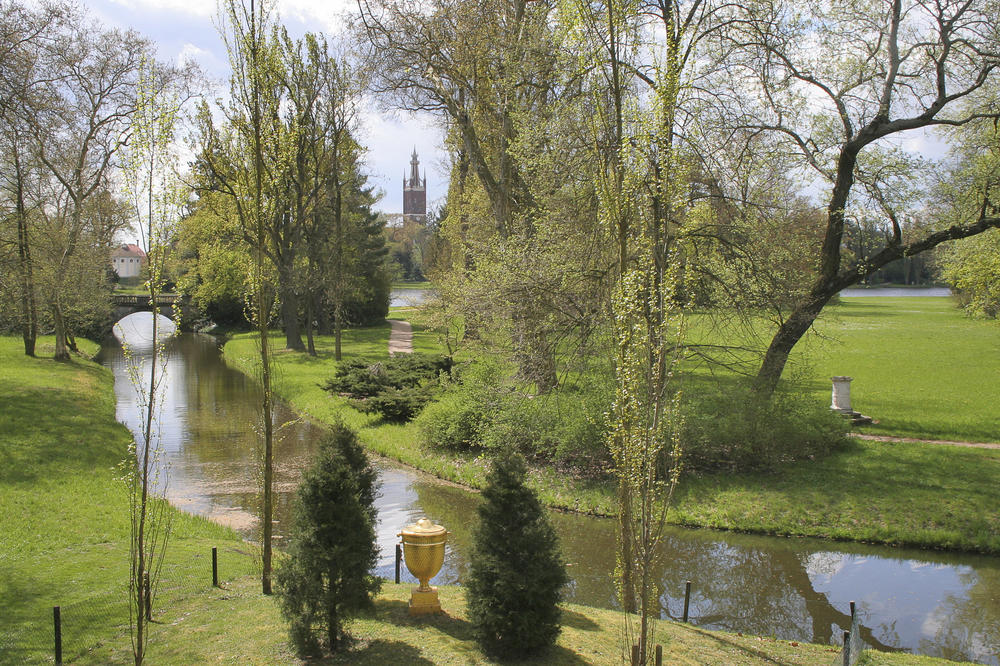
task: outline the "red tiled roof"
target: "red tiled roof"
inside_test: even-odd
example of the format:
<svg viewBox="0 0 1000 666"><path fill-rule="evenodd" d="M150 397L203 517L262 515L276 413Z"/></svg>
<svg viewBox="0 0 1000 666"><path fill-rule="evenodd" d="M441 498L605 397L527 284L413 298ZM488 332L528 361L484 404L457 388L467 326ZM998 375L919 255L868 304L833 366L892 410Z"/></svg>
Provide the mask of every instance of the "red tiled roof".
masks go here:
<svg viewBox="0 0 1000 666"><path fill-rule="evenodd" d="M134 257L145 258L146 256L145 252L136 244L123 244L114 250L111 255L113 257Z"/></svg>

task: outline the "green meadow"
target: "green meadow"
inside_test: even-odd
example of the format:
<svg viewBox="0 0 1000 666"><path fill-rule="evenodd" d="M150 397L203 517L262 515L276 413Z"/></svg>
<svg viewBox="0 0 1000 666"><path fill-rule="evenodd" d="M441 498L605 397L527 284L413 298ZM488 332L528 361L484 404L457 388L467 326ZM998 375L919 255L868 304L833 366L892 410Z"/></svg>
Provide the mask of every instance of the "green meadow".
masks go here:
<svg viewBox="0 0 1000 666"><path fill-rule="evenodd" d="M865 433L916 438L1000 443L1000 322L972 319L956 308L951 298L921 297L857 297L841 299L841 303L828 309L796 360L805 364L818 400L825 394L828 405L832 375L853 376L851 395L854 409L879 421L860 430Z"/></svg>

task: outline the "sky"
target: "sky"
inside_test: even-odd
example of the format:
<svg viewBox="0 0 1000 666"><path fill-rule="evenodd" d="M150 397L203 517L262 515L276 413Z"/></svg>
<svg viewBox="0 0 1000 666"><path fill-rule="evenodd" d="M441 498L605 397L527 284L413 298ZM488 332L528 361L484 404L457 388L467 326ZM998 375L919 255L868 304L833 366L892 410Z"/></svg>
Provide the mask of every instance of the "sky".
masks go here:
<svg viewBox="0 0 1000 666"><path fill-rule="evenodd" d="M110 27L133 29L155 42L160 60L173 63L194 60L219 85L215 97L228 89L229 66L224 46L216 28L217 0L85 0L83 4L91 15ZM446 153L442 150L443 136L434 117L425 114L393 113L380 111L371 106L364 113L361 143L368 148L366 160L370 180L384 195L375 208L385 213L402 213L402 180L404 172L408 174L411 151L417 149L422 173L426 171L428 209L442 202L447 190ZM278 18L295 38L308 31L325 33L330 41L345 25L344 12L357 11L355 0L277 0Z"/></svg>

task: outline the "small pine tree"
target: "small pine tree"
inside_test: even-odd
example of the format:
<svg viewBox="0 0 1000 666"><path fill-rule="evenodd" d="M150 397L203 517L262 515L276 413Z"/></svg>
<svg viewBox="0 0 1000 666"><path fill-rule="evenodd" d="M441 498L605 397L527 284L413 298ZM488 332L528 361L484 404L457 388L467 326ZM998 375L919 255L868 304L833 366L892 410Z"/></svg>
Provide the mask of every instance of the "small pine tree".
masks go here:
<svg viewBox="0 0 1000 666"><path fill-rule="evenodd" d="M377 473L368 460L353 431L341 424L321 441L317 459L306 473L298 490L288 555L276 575L279 599L283 614L290 621L290 640L301 655L318 655L321 651L321 637L324 632L328 650L335 653L344 634L343 626L346 619L373 606L373 597L380 589L382 580L370 574L379 558L375 532L377 513L374 503L377 495Z"/></svg>
<svg viewBox="0 0 1000 666"><path fill-rule="evenodd" d="M474 543L470 559L470 573L465 586L470 619L474 625L477 639L486 651L500 657L520 657L532 655L554 644L561 629L559 603L561 590L568 580L559 551L557 537L534 491L525 485L526 464L518 454L505 453L496 460L482 495L484 500L478 509L480 522L474 534Z"/></svg>

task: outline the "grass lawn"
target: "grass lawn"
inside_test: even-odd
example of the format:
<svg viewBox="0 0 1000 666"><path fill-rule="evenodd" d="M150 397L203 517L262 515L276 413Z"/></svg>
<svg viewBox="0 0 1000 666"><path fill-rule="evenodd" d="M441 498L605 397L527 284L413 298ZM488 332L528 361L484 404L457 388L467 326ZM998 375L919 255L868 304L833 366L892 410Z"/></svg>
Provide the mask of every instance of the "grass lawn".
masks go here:
<svg viewBox="0 0 1000 666"><path fill-rule="evenodd" d="M0 340L0 570L0 598L5 606L0 614L0 663L42 663L53 660L52 606L61 606L65 661L87 660L90 650L101 644L119 662L130 656L127 606L129 521L128 500L117 466L126 456L130 433L116 422L111 373L96 364L77 357L67 363L52 362L53 340L40 339L36 359L24 357L20 339L4 335ZM254 569L248 548L233 531L178 511L170 511L174 525L154 606L169 606L211 587L211 547L219 546L222 577L241 577ZM86 353L97 352L94 344L77 340Z"/></svg>
<svg viewBox="0 0 1000 666"><path fill-rule="evenodd" d="M170 664L229 663L266 665L298 662L287 645L287 628L277 609L274 598L261 596L255 581L247 578L183 601L165 610L150 642L150 663ZM379 666L386 664L492 664L474 642L461 587L440 587L439 592L445 615L413 619L406 612L411 586L386 583L376 602L375 614L352 621L348 627L355 641L338 656L312 663L351 664ZM664 663L697 665L778 664L830 664L836 655L836 648L753 636L707 631L679 623L658 622L657 642L664 646ZM540 658L526 662L505 662L561 665L622 664L619 643L623 615L617 612L567 604L564 608L564 626L556 647ZM943 660L896 654L872 653L876 664L944 664ZM115 655L101 647L87 658L95 662L116 661Z"/></svg>
<svg viewBox="0 0 1000 666"><path fill-rule="evenodd" d="M799 354L812 365L817 400L823 397L829 405L832 375L852 376L851 395L853 408L880 421L877 425L861 428L866 433L933 439L1000 443L1000 322L971 319L958 310L950 297L854 297L841 299L840 305L829 308L816 328L819 335L810 336Z"/></svg>
<svg viewBox="0 0 1000 666"><path fill-rule="evenodd" d="M1000 553L1000 515L996 510L1000 477L1000 451L905 443L889 444L858 441L822 460L797 463L772 474L723 474L688 477L683 481L669 520L678 524L784 535L813 536L910 546ZM816 400L829 404L829 375L846 374L856 377L853 401L857 408L883 421L873 432L943 438L961 432L968 438L996 440L1000 433L998 418L996 379L1000 374L1000 331L995 323L970 320L952 307L948 298L853 298L834 308L819 325L820 335L805 340L799 361L810 361ZM423 447L413 425L382 424L375 416L362 414L318 387L333 374L332 340L320 337L318 358L284 350L276 353L277 392L298 411L321 423L340 419L358 431L366 446L378 453L474 488L484 484L486 464L474 455L461 456ZM615 514L614 491L608 482L578 479L544 467L533 472L533 484L550 506L604 515ZM389 326L350 331L345 337L344 356L386 357ZM253 373L256 359L252 337L241 334L225 346L227 362ZM414 340L416 351L438 351L436 334L415 323ZM941 366L942 352L933 351L947 338L953 359ZM416 312L395 308L390 316L421 321ZM947 395L958 396L965 391L968 409L950 404ZM903 398L920 394L923 404ZM899 424L920 424L907 431ZM935 380L948 388L932 389Z"/></svg>

